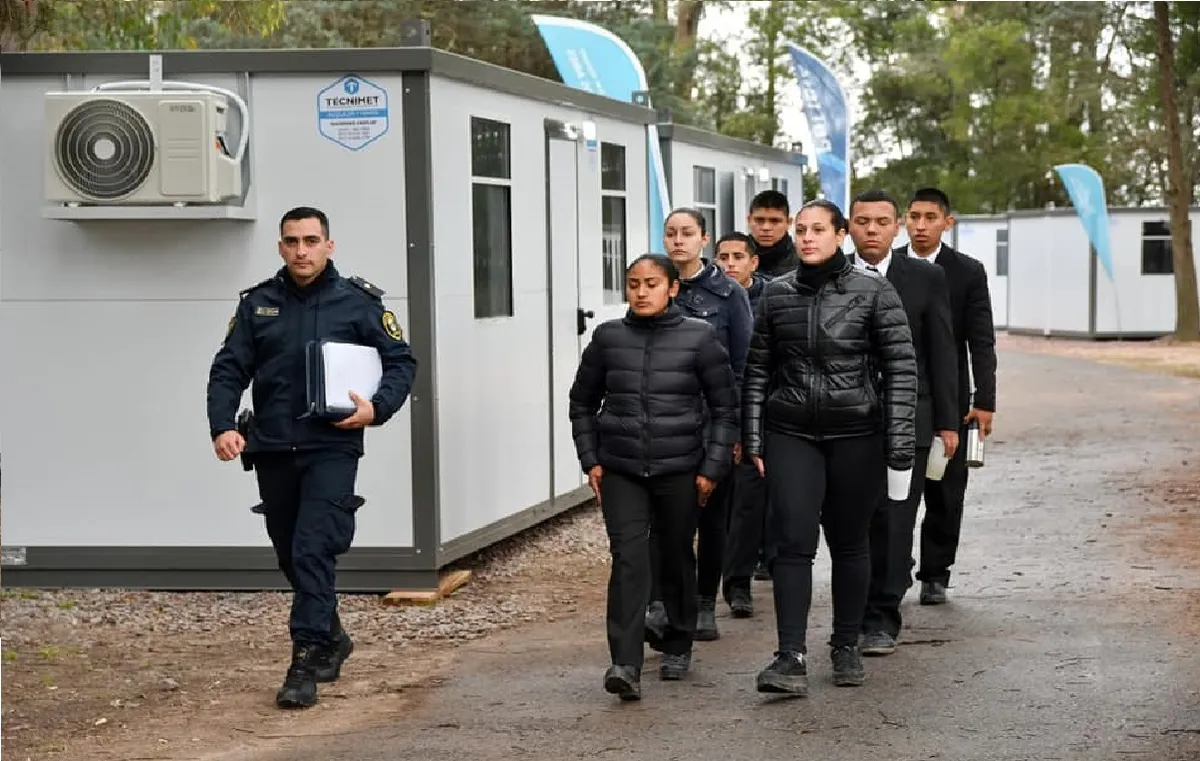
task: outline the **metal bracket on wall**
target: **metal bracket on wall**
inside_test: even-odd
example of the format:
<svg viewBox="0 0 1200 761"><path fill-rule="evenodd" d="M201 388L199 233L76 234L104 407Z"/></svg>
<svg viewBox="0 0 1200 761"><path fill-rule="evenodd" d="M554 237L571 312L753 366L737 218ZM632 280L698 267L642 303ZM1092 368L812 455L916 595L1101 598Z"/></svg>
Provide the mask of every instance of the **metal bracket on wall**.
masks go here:
<svg viewBox="0 0 1200 761"><path fill-rule="evenodd" d="M426 19L403 20L400 25L400 45L404 47L432 47L432 30L431 23Z"/></svg>

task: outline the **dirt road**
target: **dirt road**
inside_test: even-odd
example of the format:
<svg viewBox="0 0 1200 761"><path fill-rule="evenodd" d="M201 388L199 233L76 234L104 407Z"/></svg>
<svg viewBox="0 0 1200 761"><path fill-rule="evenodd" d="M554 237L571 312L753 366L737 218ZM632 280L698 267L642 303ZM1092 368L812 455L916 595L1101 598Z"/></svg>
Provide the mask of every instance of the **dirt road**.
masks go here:
<svg viewBox="0 0 1200 761"><path fill-rule="evenodd" d="M1200 570L1159 551L1185 519L1194 532L1200 505L1160 506L1140 488L1165 471L1199 465L1200 382L1055 356L1005 352L1001 355L1000 412L986 467L973 473L962 549L950 604L936 609L907 605L907 636L895 656L867 661L868 684L856 690L831 687L824 647L830 617L827 553L818 556L813 621L812 695L804 701L767 702L753 691L754 673L769 660L775 642L768 586L755 585L759 616L746 622L721 618L722 640L698 645L693 676L683 683L661 683L648 674L641 704L620 704L600 689L606 659L600 604L553 622L506 632L459 648L440 685L428 689L408 714L374 730L293 739L286 750L254 755L255 761L367 761L418 758L427 761L577 758L740 761L801 757L848 761L871 758L1006 761L1038 759L1193 761L1200 758L1200 663L1194 605ZM306 729L299 721L294 731L321 734L319 722Z"/></svg>

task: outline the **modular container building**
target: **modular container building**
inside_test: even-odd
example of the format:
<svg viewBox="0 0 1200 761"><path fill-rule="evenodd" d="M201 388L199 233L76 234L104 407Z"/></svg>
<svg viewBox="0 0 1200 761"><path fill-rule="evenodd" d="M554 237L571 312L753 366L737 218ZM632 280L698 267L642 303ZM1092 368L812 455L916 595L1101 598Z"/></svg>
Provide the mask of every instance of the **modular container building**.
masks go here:
<svg viewBox="0 0 1200 761"><path fill-rule="evenodd" d="M1074 208L1009 212L1008 217L1008 331L1013 333L1076 338L1157 338L1175 331L1175 285L1168 210L1161 207L1117 207L1108 210L1113 272L1111 280L1095 255ZM1200 233L1200 207L1189 210L1193 242ZM1200 260L1200 247L1195 247L1195 254Z"/></svg>
<svg viewBox="0 0 1200 761"><path fill-rule="evenodd" d="M598 322L624 314L623 269L662 234L649 228L647 137L656 112L430 48L426 31L411 48L347 50L28 53L0 55L0 204L0 445L5 453L2 574L6 585L211 589L286 588L263 529L253 475L215 458L208 436L204 402L208 368L242 290L269 276L281 265L276 249L281 213L294 206L313 205L329 213L338 269L381 286L421 366L409 401L386 427L368 430L357 490L365 499L353 548L339 563L339 586L348 592L430 587L445 565L590 499L569 432L566 397L581 352ZM248 118L231 120L229 137L247 135L240 197L214 205L51 204L42 191L54 170L58 126L45 104L48 91L82 92L130 79L152 88L217 87L245 105ZM742 143L704 166L749 166L765 152ZM733 144L677 127L691 143ZM801 181L777 169L795 195ZM96 96L120 100L125 84Z"/></svg>
<svg viewBox="0 0 1200 761"><path fill-rule="evenodd" d="M754 143L668 122L659 124L658 130L671 201L674 207L693 207L704 215L711 239L704 255L711 257L720 236L733 231L748 232L749 204L756 194L767 189L777 190L788 196L792 214L803 204L803 174L807 158L800 150L791 151Z"/></svg>

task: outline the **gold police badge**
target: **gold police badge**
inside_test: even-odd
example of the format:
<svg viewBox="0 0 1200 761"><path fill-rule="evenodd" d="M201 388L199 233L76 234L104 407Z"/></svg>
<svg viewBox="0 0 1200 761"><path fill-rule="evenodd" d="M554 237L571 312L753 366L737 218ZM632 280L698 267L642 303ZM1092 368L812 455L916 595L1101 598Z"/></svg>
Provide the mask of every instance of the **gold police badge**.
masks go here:
<svg viewBox="0 0 1200 761"><path fill-rule="evenodd" d="M382 324L385 330L392 339L399 341L403 340L403 332L394 313L389 310L384 310L382 317Z"/></svg>

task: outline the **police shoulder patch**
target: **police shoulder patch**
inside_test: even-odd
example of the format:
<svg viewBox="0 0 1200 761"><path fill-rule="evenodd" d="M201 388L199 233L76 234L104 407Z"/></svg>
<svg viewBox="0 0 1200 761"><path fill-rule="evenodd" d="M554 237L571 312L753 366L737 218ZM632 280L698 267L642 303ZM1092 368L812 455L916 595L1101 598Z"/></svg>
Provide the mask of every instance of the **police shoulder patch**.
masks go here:
<svg viewBox="0 0 1200 761"><path fill-rule="evenodd" d="M349 282L360 288L374 298L381 299L385 292L383 289L359 276L355 275L347 278Z"/></svg>
<svg viewBox="0 0 1200 761"><path fill-rule="evenodd" d="M394 313L389 310L385 310L382 314L381 321L384 328L390 337L397 341L403 340L403 332Z"/></svg>

